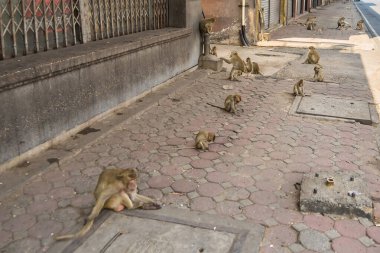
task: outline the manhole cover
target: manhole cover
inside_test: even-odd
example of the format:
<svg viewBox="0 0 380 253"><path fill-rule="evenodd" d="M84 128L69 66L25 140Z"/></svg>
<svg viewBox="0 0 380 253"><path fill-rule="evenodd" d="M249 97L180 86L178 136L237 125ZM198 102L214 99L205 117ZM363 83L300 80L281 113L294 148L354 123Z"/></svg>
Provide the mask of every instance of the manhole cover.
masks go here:
<svg viewBox="0 0 380 253"><path fill-rule="evenodd" d="M93 233L85 238L73 242L66 248L64 252L86 253L90 252L113 253L195 253L202 252L207 253L254 252L258 252L264 229L261 225L251 224L244 222L235 221L231 219L219 218L213 215L202 214L191 212L185 210L166 207L158 211L152 211L134 210L121 213L106 212L107 218L101 218L96 227Z"/></svg>
<svg viewBox="0 0 380 253"><path fill-rule="evenodd" d="M378 122L376 109L371 105L367 102L349 99L331 97L320 95L311 95L313 96L300 97L296 97L296 98L292 107L294 111L293 113L306 115L327 117L331 118L344 119L356 121L365 124L370 125Z"/></svg>
<svg viewBox="0 0 380 253"><path fill-rule="evenodd" d="M366 184L359 174L347 172L321 172L319 173L305 174L302 181L300 199L300 210L306 212L311 212L326 213L344 215L352 215L372 219L372 204ZM327 183L328 177L332 184Z"/></svg>

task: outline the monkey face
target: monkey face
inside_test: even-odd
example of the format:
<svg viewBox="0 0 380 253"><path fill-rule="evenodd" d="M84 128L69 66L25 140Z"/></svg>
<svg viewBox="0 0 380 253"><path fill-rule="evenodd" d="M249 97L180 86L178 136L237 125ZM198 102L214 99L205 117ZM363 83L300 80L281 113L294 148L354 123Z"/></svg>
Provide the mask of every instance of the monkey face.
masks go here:
<svg viewBox="0 0 380 253"><path fill-rule="evenodd" d="M137 170L134 168L126 168L128 169L124 169L118 176L117 175L118 179L122 180L125 184L130 184L128 183L132 180L136 180L137 178Z"/></svg>
<svg viewBox="0 0 380 253"><path fill-rule="evenodd" d="M241 102L241 96L239 95L235 95L234 98L234 100L236 104L240 102Z"/></svg>
<svg viewBox="0 0 380 253"><path fill-rule="evenodd" d="M314 50L316 48L312 46L309 47L310 50Z"/></svg>
<svg viewBox="0 0 380 253"><path fill-rule="evenodd" d="M230 57L236 56L238 54L237 51L232 51L230 55Z"/></svg>
<svg viewBox="0 0 380 253"><path fill-rule="evenodd" d="M209 132L208 135L208 141L215 141L215 134L211 132Z"/></svg>
<svg viewBox="0 0 380 253"><path fill-rule="evenodd" d="M247 57L246 60L246 62L250 62L251 61L250 57Z"/></svg>

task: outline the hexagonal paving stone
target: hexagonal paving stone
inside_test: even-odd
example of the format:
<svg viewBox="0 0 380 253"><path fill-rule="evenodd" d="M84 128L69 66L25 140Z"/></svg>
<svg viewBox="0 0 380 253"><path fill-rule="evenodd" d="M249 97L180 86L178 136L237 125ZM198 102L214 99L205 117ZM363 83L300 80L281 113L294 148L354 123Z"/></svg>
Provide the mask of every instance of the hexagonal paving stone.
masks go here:
<svg viewBox="0 0 380 253"><path fill-rule="evenodd" d="M335 229L343 236L354 238L359 238L365 236L366 232L366 230L364 226L357 221L355 220L339 220L335 222Z"/></svg>
<svg viewBox="0 0 380 253"><path fill-rule="evenodd" d="M317 252L322 252L326 251L330 249L330 242L328 237L322 233L315 230L309 229L305 229L307 230L302 230L299 235L299 240L304 247L310 250L313 250Z"/></svg>
<svg viewBox="0 0 380 253"><path fill-rule="evenodd" d="M252 205L251 205L244 208L244 214L249 218L260 221L263 221L271 217L273 213L273 209L272 211L268 206L256 204Z"/></svg>
<svg viewBox="0 0 380 253"><path fill-rule="evenodd" d="M251 194L250 198L253 202L258 204L267 205L273 203L274 203L277 201L277 197L276 196L273 192L267 191L257 191Z"/></svg>
<svg viewBox="0 0 380 253"><path fill-rule="evenodd" d="M63 228L63 224L56 221L47 220L43 221L40 221L36 224L30 229L29 230L29 235L31 236L39 239L46 238L57 233L58 232Z"/></svg>
<svg viewBox="0 0 380 253"><path fill-rule="evenodd" d="M279 208L274 211L273 217L279 222L286 225L289 225L302 222L303 218L303 216L300 212L289 209L288 209Z"/></svg>
<svg viewBox="0 0 380 253"><path fill-rule="evenodd" d="M30 253L41 252L40 247L40 241L36 239L28 238L23 239L14 241L6 246L6 247L1 250L4 252L20 252L20 249L22 249L22 252L25 253Z"/></svg>
<svg viewBox="0 0 380 253"><path fill-rule="evenodd" d="M371 238L377 243L380 244L380 227L374 226L367 228L367 235Z"/></svg>
<svg viewBox="0 0 380 253"><path fill-rule="evenodd" d="M43 194L48 192L51 188L51 184L47 182L35 182L30 184L29 184L23 187L24 191L25 194L34 195Z"/></svg>
<svg viewBox="0 0 380 253"><path fill-rule="evenodd" d="M326 216L323 216L319 214L307 214L309 215L305 215L304 220L305 224L311 228L312 228L319 231L325 232L332 229L334 225L334 221L330 218Z"/></svg>
<svg viewBox="0 0 380 253"><path fill-rule="evenodd" d="M238 202L230 201L225 201L217 203L216 210L219 214L231 216L241 213L242 211Z"/></svg>
<svg viewBox="0 0 380 253"><path fill-rule="evenodd" d="M223 192L224 190L219 184L213 183L207 183L200 185L198 189L198 193L202 196L207 197L213 197L217 196Z"/></svg>
<svg viewBox="0 0 380 253"><path fill-rule="evenodd" d="M270 227L266 229L265 235L262 244L267 245L273 245L274 247L279 246L289 246L296 242L297 240L297 235L296 231L291 228L291 227L283 225L278 225L276 226Z"/></svg>
<svg viewBox="0 0 380 253"><path fill-rule="evenodd" d="M201 169L191 169L187 170L183 175L187 178L192 179L200 179L205 177L207 173L205 170Z"/></svg>
<svg viewBox="0 0 380 253"><path fill-rule="evenodd" d="M151 177L148 182L147 182L150 187L155 188L161 189L169 186L173 183L173 179L171 177L167 176L161 176L161 175L159 176Z"/></svg>
<svg viewBox="0 0 380 253"><path fill-rule="evenodd" d="M6 222L2 225L2 228L6 230L13 231L11 232L25 231L31 227L36 223L36 221L35 217L27 214L25 214L17 216Z"/></svg>
<svg viewBox="0 0 380 253"><path fill-rule="evenodd" d="M206 211L212 209L214 209L216 206L215 202L210 198L206 197L196 197L198 198L194 198L191 202L191 209L197 211Z"/></svg>
<svg viewBox="0 0 380 253"><path fill-rule="evenodd" d="M332 243L332 247L335 252L340 253L366 253L366 247L359 241L351 238L343 237L339 237L341 238L334 239Z"/></svg>
<svg viewBox="0 0 380 253"><path fill-rule="evenodd" d="M231 178L227 173L216 171L209 173L208 174L206 178L209 182L220 183L228 181L230 181Z"/></svg>
<svg viewBox="0 0 380 253"><path fill-rule="evenodd" d="M202 169L206 168L211 167L213 166L213 162L209 160L203 159L197 159L199 160L195 160L190 163L191 165L192 166L197 169Z"/></svg>
<svg viewBox="0 0 380 253"><path fill-rule="evenodd" d="M175 192L183 193L187 193L193 191L197 188L197 184L191 181L192 180L188 180L182 179L184 180L179 180L174 182L171 186Z"/></svg>

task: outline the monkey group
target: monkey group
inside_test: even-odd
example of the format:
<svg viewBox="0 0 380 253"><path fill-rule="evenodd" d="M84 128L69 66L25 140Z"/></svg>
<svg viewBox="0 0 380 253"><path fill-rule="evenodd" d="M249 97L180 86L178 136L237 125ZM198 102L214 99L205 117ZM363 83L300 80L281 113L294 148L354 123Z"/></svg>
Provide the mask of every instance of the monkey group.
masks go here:
<svg viewBox="0 0 380 253"><path fill-rule="evenodd" d="M230 58L228 59L221 57L222 60L229 64L232 64L232 66L229 77L229 80L234 81L238 80L236 76L240 76L244 73L251 74L258 74L263 75L260 71L259 66L256 62L252 62L250 58L246 58L246 61L243 61L236 51L232 51L230 54Z"/></svg>

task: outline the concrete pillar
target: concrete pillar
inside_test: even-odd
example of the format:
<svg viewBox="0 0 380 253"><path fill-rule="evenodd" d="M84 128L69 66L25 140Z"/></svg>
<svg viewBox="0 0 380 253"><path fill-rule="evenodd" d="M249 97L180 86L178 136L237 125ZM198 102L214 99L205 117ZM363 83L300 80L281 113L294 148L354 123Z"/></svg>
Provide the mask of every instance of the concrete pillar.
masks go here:
<svg viewBox="0 0 380 253"><path fill-rule="evenodd" d="M91 30L90 26L91 22L91 14L88 1L84 1L78 0L79 2L80 13L80 17L82 36L82 43L86 43L90 41L91 41Z"/></svg>

